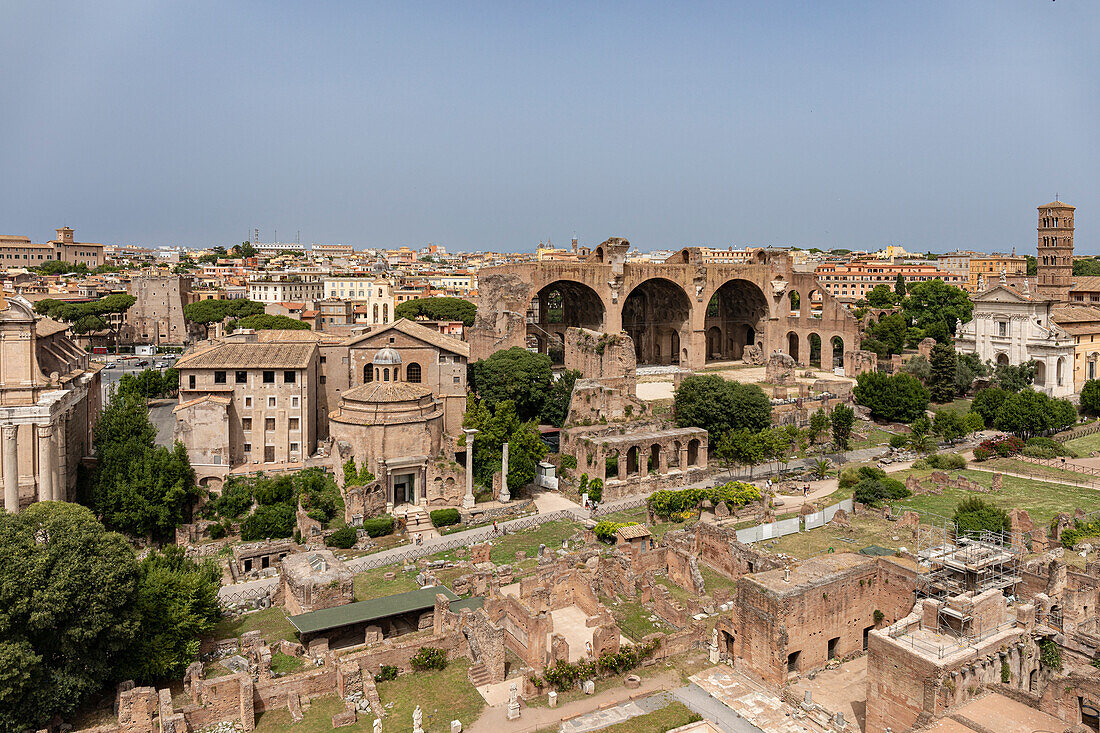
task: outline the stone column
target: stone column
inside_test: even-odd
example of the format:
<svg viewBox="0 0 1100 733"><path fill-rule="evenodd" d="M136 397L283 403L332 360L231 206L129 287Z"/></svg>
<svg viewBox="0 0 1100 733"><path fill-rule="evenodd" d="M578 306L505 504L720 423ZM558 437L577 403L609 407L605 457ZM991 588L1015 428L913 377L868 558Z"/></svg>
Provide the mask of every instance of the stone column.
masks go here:
<svg viewBox="0 0 1100 733"><path fill-rule="evenodd" d="M53 426L49 424L37 424L36 428L38 459L38 501L54 501L54 489L53 482L55 470L55 457L53 451Z"/></svg>
<svg viewBox="0 0 1100 733"><path fill-rule="evenodd" d="M629 447L624 451L620 449L618 453L617 474L617 479L621 481L626 479L627 475L627 466L629 458Z"/></svg>
<svg viewBox="0 0 1100 733"><path fill-rule="evenodd" d="M658 457L658 466L656 467L659 474L663 475L668 473L669 469L668 452L671 449L665 446L661 446Z"/></svg>
<svg viewBox="0 0 1100 733"><path fill-rule="evenodd" d="M466 491L462 503L462 507L466 509L472 509L475 505L475 500L473 492L474 446L474 437L479 431L475 429L463 429L466 436Z"/></svg>
<svg viewBox="0 0 1100 733"><path fill-rule="evenodd" d="M67 431L68 419L67 414L63 414L59 420L56 446L57 458L55 463L56 471L54 481L54 491L55 499L61 501L68 501L68 467L67 444Z"/></svg>
<svg viewBox="0 0 1100 733"><path fill-rule="evenodd" d="M6 510L12 513L19 513L19 478L18 455L18 426L14 424L7 424L2 427L3 441L4 500Z"/></svg>
<svg viewBox="0 0 1100 733"><path fill-rule="evenodd" d="M499 497L499 502L510 502L510 494L507 480L509 468L509 443L505 442L502 448L502 485Z"/></svg>

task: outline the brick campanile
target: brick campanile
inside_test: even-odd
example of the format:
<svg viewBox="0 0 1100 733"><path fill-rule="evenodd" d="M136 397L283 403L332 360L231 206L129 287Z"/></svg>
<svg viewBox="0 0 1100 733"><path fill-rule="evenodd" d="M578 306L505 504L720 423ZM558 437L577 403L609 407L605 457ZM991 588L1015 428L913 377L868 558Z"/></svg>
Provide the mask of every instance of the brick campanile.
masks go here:
<svg viewBox="0 0 1100 733"><path fill-rule="evenodd" d="M1061 303L1069 303L1069 291L1072 286L1074 215L1075 207L1059 201L1055 201L1038 207L1037 248L1038 252L1037 275L1037 289L1040 297L1054 300Z"/></svg>

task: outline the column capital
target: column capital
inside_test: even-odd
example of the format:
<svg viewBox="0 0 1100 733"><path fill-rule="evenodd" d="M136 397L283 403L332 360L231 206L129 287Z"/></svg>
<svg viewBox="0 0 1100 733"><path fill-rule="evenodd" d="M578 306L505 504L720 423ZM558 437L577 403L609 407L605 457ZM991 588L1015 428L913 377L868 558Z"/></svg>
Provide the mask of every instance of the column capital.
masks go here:
<svg viewBox="0 0 1100 733"><path fill-rule="evenodd" d="M4 440L16 440L18 433L18 424L4 424L2 427L2 432Z"/></svg>
<svg viewBox="0 0 1100 733"><path fill-rule="evenodd" d="M36 424L36 433L39 438L49 438L53 436L54 430L54 424Z"/></svg>

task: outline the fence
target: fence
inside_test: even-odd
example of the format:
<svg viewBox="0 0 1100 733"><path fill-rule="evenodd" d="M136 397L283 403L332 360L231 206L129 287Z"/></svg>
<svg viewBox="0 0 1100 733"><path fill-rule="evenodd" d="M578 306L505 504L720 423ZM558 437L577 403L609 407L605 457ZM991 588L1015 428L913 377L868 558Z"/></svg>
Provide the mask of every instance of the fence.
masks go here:
<svg viewBox="0 0 1100 733"><path fill-rule="evenodd" d="M853 510L853 500L850 498L812 514L780 520L736 531L737 540L746 544L780 537L823 526L832 520L838 510L843 509L850 514Z"/></svg>
<svg viewBox="0 0 1100 733"><path fill-rule="evenodd" d="M1100 477L1100 469L1088 466L1072 463L1067 464L1065 457L1053 458L1042 458L1019 455L1014 457L1023 462L1052 467L1061 470L1092 476Z"/></svg>
<svg viewBox="0 0 1100 733"><path fill-rule="evenodd" d="M1040 470L1037 463L1035 469L1027 465L1035 461L1044 461L1049 459L1031 459L1021 460L1022 456L1015 456L1010 459L1016 461L1016 465L1008 466L1000 465L994 461L989 467L980 462L971 463L968 468L973 470L991 473L1014 474L1022 474L1029 478L1047 483L1070 485L1078 487L1100 488L1100 477L1093 479L1081 472L1078 477L1073 476L1080 467L1076 466L1071 469L1064 469L1065 473L1056 474ZM1056 470L1062 470L1059 463Z"/></svg>
<svg viewBox="0 0 1100 733"><path fill-rule="evenodd" d="M1053 437L1057 440L1062 442L1093 434L1100 432L1100 422L1095 422L1088 425L1057 433Z"/></svg>
<svg viewBox="0 0 1100 733"><path fill-rule="evenodd" d="M628 497L603 504L598 504L595 510L591 514L593 518L604 515L614 513L639 507L646 506L649 494Z"/></svg>

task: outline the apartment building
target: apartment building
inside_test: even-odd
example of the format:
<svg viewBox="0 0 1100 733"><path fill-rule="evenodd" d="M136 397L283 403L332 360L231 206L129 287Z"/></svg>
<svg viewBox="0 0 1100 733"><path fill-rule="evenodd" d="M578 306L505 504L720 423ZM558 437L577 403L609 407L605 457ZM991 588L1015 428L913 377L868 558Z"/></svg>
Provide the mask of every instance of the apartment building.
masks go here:
<svg viewBox="0 0 1100 733"><path fill-rule="evenodd" d="M334 257L343 257L355 254L355 250L353 246L349 244L315 244L310 245L310 254L316 255Z"/></svg>
<svg viewBox="0 0 1100 733"><path fill-rule="evenodd" d="M392 282L386 279L372 276L353 276L349 277L330 277L323 280L325 301L347 301L353 306L366 306L367 314L363 322L373 325L379 325L392 322L395 305L394 287Z"/></svg>
<svg viewBox="0 0 1100 733"><path fill-rule="evenodd" d="M878 261L859 260L846 263L820 264L814 271L817 279L831 295L845 301L855 301L863 298L877 285L893 286L899 274L903 276L907 284L937 279L958 287L965 287L968 281L968 276L947 272L932 264L914 263L893 263Z"/></svg>
<svg viewBox="0 0 1100 733"><path fill-rule="evenodd" d="M207 475L223 475L231 466L299 463L316 449L317 417L315 410L319 380L319 349L315 340L278 343L262 342L255 333L239 333L185 355L175 364L180 376L179 404L174 410L177 420L174 436L185 445L197 472Z"/></svg>
<svg viewBox="0 0 1100 733"><path fill-rule="evenodd" d="M248 281L248 298L261 303L277 303L291 301L306 301L319 300L324 297L324 289L322 281L307 281L300 279L289 278L285 279L257 279Z"/></svg>
<svg viewBox="0 0 1100 733"><path fill-rule="evenodd" d="M104 246L100 244L75 242L74 230L68 227L56 229L56 239L44 244L32 243L30 239L22 236L0 235L0 267L35 267L49 260L59 260L75 264L82 263L89 267L98 267L104 263Z"/></svg>
<svg viewBox="0 0 1100 733"><path fill-rule="evenodd" d="M968 281L965 288L968 292L974 293L981 292L983 282L986 289L994 286L999 280L1001 271L1006 273L1007 284L1015 286L1022 284L1022 280L1027 277L1027 258L994 253L990 255L977 255L969 258L968 267Z"/></svg>
<svg viewBox="0 0 1100 733"><path fill-rule="evenodd" d="M725 250L703 247L702 250L703 262L707 264L733 264L737 265L746 264L750 262L753 255L759 248L749 248L736 250L731 247Z"/></svg>

